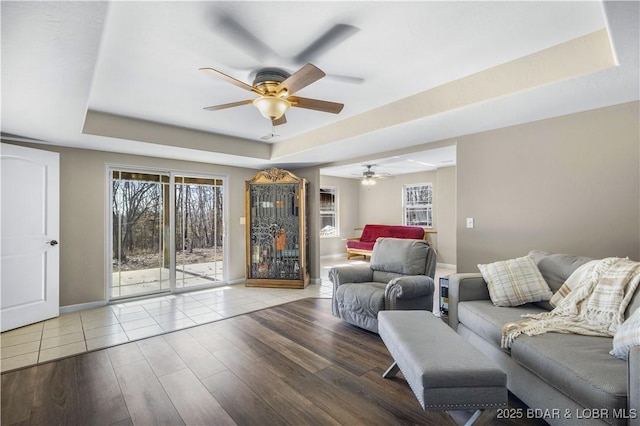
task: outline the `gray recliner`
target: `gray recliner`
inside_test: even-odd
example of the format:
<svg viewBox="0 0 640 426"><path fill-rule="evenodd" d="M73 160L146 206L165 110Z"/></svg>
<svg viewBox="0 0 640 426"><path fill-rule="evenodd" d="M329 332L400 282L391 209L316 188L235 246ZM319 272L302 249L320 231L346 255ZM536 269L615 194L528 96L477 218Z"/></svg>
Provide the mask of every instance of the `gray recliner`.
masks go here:
<svg viewBox="0 0 640 426"><path fill-rule="evenodd" d="M424 310L431 311L433 307L434 279L436 264L436 252L423 240L415 240L391 238L379 238L375 243L369 265L354 265L335 267L329 271L329 277L333 284L332 314L352 324L378 334L378 312L382 310Z"/></svg>

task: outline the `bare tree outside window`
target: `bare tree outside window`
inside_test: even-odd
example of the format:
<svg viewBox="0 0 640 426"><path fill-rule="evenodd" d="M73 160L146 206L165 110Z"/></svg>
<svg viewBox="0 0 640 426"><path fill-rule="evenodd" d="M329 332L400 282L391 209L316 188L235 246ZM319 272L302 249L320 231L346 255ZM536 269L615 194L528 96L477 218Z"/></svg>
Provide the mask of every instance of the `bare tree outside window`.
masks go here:
<svg viewBox="0 0 640 426"><path fill-rule="evenodd" d="M137 173L122 171L113 171L112 176L112 268L111 297L120 297L133 295L132 291L143 293L144 292L168 290L170 286L168 265L169 259L165 249L167 242L164 230L169 220L165 206L168 199L169 176L159 174Z"/></svg>
<svg viewBox="0 0 640 426"><path fill-rule="evenodd" d="M224 182L221 178L205 177L175 176L171 178L170 174L139 172L114 169L111 173L111 226L112 276L110 284L110 298L118 298L196 286L208 286L223 280L224 226ZM172 270L176 271L172 286ZM175 191L171 198L171 190Z"/></svg>
<svg viewBox="0 0 640 426"><path fill-rule="evenodd" d="M324 187L320 189L320 217L321 221L320 236L323 237L335 237L339 236L338 217L338 187Z"/></svg>
<svg viewBox="0 0 640 426"><path fill-rule="evenodd" d="M433 191L432 183L423 183L421 184L412 184L403 186L403 224L407 225L427 227L433 227L433 219L432 215L433 211L432 203Z"/></svg>
<svg viewBox="0 0 640 426"><path fill-rule="evenodd" d="M176 288L205 284L206 280L215 281L222 280L223 238L223 182L219 179L206 179L175 176L175 182L176 224L175 228L176 254Z"/></svg>

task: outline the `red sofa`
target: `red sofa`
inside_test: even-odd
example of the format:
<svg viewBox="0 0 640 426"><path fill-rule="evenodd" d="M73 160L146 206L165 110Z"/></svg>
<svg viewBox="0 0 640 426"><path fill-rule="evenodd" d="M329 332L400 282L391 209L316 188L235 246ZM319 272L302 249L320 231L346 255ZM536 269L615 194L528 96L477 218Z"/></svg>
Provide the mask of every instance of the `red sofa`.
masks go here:
<svg viewBox="0 0 640 426"><path fill-rule="evenodd" d="M419 239L421 240L425 238L425 231L423 227L416 226L383 225L377 224L367 224L363 229L361 237L347 239L346 245L347 253L347 260L354 256L362 256L366 257L371 255L376 240L381 237L411 239Z"/></svg>

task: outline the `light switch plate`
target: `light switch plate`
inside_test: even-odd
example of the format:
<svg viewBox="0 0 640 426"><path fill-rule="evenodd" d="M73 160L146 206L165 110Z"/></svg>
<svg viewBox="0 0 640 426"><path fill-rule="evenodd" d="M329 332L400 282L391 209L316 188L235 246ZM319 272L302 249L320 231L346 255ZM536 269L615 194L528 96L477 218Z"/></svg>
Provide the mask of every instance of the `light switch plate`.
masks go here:
<svg viewBox="0 0 640 426"><path fill-rule="evenodd" d="M474 218L472 217L466 219L466 225L468 229L474 228Z"/></svg>

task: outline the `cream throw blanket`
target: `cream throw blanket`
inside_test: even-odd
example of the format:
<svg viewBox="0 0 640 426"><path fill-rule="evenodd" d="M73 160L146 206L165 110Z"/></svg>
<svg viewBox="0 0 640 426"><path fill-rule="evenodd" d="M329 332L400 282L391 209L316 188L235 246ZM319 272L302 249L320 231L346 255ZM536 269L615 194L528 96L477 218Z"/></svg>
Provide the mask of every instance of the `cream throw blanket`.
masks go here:
<svg viewBox="0 0 640 426"><path fill-rule="evenodd" d="M623 258L606 258L592 264L583 276L582 280L562 299L552 311L539 314L532 314L522 315L528 319L517 322L508 323L503 326L501 347L510 348L514 340L523 333L532 336L550 332L569 333L598 336L613 336L619 325L624 322L624 313L640 281L640 263Z"/></svg>

